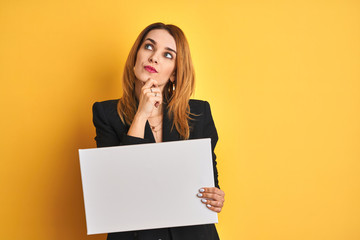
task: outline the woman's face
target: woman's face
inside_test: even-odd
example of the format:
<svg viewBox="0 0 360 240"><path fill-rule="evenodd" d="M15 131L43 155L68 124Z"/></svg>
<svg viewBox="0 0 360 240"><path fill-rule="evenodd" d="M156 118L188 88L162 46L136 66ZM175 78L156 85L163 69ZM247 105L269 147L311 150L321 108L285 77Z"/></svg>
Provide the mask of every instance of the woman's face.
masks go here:
<svg viewBox="0 0 360 240"><path fill-rule="evenodd" d="M149 32L145 37L143 42L138 51L135 65L134 69L135 75L138 80L142 82L146 82L150 78L157 80L158 84L161 89L167 84L168 80L174 81L175 77L176 43L174 39L166 30L162 29L154 29Z"/></svg>

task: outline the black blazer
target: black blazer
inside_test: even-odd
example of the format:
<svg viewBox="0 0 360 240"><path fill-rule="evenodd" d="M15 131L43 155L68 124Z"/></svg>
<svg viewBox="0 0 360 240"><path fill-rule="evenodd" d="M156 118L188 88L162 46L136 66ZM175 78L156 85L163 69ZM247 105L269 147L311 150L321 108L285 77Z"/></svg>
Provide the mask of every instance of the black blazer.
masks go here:
<svg viewBox="0 0 360 240"><path fill-rule="evenodd" d="M149 143L156 143L148 121L146 122L144 139L126 135L130 126L123 124L117 112L117 99L94 103L93 108L93 122L96 129L96 135L95 139L98 147L103 147ZM132 240L136 239L141 240L159 239L164 240L215 240L219 239L214 223L213 224L200 225L181 227L177 227L125 232L115 233L109 233L107 240L113 240L117 239L126 240ZM189 120L190 132L190 139L211 138L214 173L214 185L219 188L218 181L218 176L216 164L216 157L214 149L218 140L218 136L211 113L209 102L198 100L190 100L189 102L191 115L192 120ZM171 130L172 124L172 120L168 118L166 103L163 104L163 133L162 142L181 140L180 136L175 127Z"/></svg>

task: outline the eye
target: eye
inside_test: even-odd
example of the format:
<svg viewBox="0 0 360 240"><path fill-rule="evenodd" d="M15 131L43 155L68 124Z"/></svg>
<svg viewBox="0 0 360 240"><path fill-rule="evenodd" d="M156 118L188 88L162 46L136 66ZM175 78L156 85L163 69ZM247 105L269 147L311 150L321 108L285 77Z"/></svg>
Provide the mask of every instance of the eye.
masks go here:
<svg viewBox="0 0 360 240"><path fill-rule="evenodd" d="M168 52L167 52L163 55L167 58L172 59L173 58L172 54L171 54Z"/></svg>
<svg viewBox="0 0 360 240"><path fill-rule="evenodd" d="M150 44L145 44L144 48L145 46L145 49L152 50L153 48L154 47Z"/></svg>

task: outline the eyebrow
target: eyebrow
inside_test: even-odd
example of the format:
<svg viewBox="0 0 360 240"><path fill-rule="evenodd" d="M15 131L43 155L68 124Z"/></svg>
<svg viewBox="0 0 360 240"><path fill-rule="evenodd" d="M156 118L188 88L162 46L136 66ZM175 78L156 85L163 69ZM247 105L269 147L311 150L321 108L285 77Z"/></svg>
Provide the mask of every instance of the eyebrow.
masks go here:
<svg viewBox="0 0 360 240"><path fill-rule="evenodd" d="M155 45L156 45L156 41L150 38L148 38L144 40L149 40L150 41ZM174 50L168 47L164 48L175 53L176 54L178 53Z"/></svg>

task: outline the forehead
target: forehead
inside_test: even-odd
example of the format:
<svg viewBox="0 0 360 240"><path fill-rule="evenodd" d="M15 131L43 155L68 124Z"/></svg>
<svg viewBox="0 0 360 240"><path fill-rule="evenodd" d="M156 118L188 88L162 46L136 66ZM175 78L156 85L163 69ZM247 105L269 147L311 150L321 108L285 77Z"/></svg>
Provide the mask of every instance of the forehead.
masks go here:
<svg viewBox="0 0 360 240"><path fill-rule="evenodd" d="M155 30L151 30L145 37L145 39L150 38L154 40L158 46L165 48L167 47L172 49L176 51L176 44L175 40L170 34L167 30L161 29L153 29Z"/></svg>

